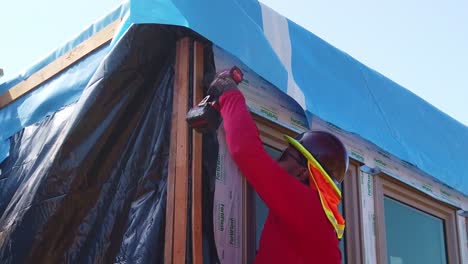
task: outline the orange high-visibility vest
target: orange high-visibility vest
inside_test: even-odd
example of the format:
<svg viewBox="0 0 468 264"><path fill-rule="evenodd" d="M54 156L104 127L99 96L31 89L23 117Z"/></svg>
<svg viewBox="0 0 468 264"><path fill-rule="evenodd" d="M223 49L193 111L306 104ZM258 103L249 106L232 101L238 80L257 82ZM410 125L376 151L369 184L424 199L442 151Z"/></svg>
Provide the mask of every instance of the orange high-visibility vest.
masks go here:
<svg viewBox="0 0 468 264"><path fill-rule="evenodd" d="M288 136L285 136L286 140L305 157L307 158L310 177L310 187L318 192L323 210L327 218L334 228L338 239L341 239L343 235L345 227L345 220L338 210L338 206L342 198L340 189L339 189L331 178L309 151L296 140Z"/></svg>

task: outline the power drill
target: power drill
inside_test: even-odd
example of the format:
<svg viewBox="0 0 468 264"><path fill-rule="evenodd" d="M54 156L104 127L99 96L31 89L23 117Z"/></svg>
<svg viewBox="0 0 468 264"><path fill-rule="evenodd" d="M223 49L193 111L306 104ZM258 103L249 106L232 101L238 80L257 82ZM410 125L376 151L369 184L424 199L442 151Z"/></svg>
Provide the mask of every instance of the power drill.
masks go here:
<svg viewBox="0 0 468 264"><path fill-rule="evenodd" d="M214 98L217 96L208 94L198 105L194 107L189 110L186 116L186 120L191 128L195 129L198 133L206 133L211 131L215 131L219 126L221 122L221 117L219 111L218 98ZM237 85L242 82L243 78L243 72L237 67L235 66L230 69L222 72L217 78L231 78Z"/></svg>

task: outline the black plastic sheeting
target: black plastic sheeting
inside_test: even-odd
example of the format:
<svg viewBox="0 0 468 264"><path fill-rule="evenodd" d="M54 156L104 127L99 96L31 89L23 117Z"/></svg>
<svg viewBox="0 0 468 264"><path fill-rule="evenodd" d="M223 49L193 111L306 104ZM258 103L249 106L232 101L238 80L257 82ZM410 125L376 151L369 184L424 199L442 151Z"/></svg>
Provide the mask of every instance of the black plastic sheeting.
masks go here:
<svg viewBox="0 0 468 264"><path fill-rule="evenodd" d="M2 172L0 176L0 263L163 263L164 243L167 166L168 162L176 35L172 28L153 25L140 25L131 27L101 64L79 101L34 125L24 129L12 138L10 157L0 165Z"/></svg>
<svg viewBox="0 0 468 264"><path fill-rule="evenodd" d="M202 226L203 258L203 262L209 264L220 263L219 257L217 252L214 234L214 225L213 212L217 165L219 148L218 143L217 134L215 131L209 133L203 134L202 167L202 201L203 205L202 210ZM214 56L212 48L213 47L207 46L204 52L205 56L204 61L206 62L204 65L204 85L206 89L215 76L215 69Z"/></svg>

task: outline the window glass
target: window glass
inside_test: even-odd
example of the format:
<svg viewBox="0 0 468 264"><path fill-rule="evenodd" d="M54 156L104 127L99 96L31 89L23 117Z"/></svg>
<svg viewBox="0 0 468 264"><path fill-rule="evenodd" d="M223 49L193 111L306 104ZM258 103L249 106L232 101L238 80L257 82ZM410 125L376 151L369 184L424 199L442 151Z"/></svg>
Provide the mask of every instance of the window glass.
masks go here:
<svg viewBox="0 0 468 264"><path fill-rule="evenodd" d="M266 220L268 213L268 209L264 202L263 201L255 191L253 191L254 193L255 212L256 230L256 251L257 251L259 247L259 243L264 224ZM281 155L281 151L278 150L266 145L264 145L264 147L266 151L273 159L277 159Z"/></svg>
<svg viewBox="0 0 468 264"><path fill-rule="evenodd" d="M268 213L268 208L255 191L254 190L255 210L256 231L256 237L255 235L256 241L256 246L255 250L257 251L259 249L259 245L261 234L263 230L263 227L266 221Z"/></svg>
<svg viewBox="0 0 468 264"><path fill-rule="evenodd" d="M408 263L417 264L443 264L447 263L444 227L444 221L441 219L409 206L388 197L384 197L385 224L388 264L404 264Z"/></svg>

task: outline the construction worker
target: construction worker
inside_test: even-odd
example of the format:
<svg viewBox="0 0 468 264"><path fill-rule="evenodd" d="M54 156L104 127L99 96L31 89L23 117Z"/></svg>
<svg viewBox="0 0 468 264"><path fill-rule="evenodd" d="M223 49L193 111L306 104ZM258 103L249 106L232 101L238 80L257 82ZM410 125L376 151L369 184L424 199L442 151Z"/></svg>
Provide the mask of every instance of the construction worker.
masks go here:
<svg viewBox="0 0 468 264"><path fill-rule="evenodd" d="M337 185L343 180L348 164L348 157L345 148L338 138L328 132L313 131L302 134L295 139L286 136L289 145L276 162L265 151L259 136L258 130L247 108L244 97L228 73L222 72L217 75L211 84L208 93L217 97L225 131L228 148L234 160L245 177L269 208L269 213L261 237L260 244L255 263L317 263L321 264L336 263L341 263L341 253L339 247L339 240L343 236L344 220L338 211L337 207L341 199L341 194Z"/></svg>

